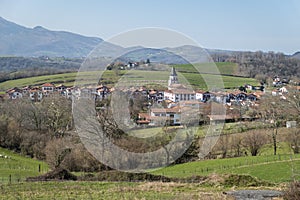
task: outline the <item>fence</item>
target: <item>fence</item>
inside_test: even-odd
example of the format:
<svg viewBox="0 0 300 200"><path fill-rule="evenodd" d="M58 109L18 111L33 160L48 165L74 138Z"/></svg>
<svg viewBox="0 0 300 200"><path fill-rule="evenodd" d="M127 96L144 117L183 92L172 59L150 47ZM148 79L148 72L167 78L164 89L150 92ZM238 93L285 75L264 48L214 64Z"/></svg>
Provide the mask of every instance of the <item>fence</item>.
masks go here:
<svg viewBox="0 0 300 200"><path fill-rule="evenodd" d="M0 167L0 184L12 183L16 183L25 181L27 177L36 176L40 175L47 172L48 170L48 168L40 164L36 165L29 166L25 166L12 164L5 164ZM2 174L1 172L2 170Z"/></svg>

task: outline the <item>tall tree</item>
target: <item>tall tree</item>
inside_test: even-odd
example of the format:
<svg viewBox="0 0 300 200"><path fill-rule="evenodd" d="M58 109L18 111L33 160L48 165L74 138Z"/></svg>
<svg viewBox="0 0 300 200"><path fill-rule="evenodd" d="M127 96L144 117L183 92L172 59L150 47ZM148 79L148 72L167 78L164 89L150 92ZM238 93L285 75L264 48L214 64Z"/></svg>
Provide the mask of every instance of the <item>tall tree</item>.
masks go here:
<svg viewBox="0 0 300 200"><path fill-rule="evenodd" d="M265 122L269 123L273 130L271 134L272 141L273 145L273 152L275 156L277 153L277 145L278 141L277 140L278 130L280 126L282 126L286 119L286 114L287 114L284 109L285 109L285 100L283 100L277 97L267 96L265 96L262 100L259 108L261 116L265 121Z"/></svg>

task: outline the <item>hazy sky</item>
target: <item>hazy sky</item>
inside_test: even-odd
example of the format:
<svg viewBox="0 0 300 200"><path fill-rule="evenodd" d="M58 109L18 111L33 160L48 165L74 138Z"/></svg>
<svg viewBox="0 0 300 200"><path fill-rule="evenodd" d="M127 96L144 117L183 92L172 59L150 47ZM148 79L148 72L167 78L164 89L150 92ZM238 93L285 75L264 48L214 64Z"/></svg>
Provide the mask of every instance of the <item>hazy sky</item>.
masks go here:
<svg viewBox="0 0 300 200"><path fill-rule="evenodd" d="M8 20L27 27L33 27L39 25L52 30L65 30L89 36L96 36L105 39L122 32L141 27L159 27L171 29L181 32L192 38L199 43L201 47L234 50L257 50L281 52L291 54L300 50L300 0L184 0L152 0L148 1L144 0L107 0L107 1L95 0L0 0L0 16Z"/></svg>

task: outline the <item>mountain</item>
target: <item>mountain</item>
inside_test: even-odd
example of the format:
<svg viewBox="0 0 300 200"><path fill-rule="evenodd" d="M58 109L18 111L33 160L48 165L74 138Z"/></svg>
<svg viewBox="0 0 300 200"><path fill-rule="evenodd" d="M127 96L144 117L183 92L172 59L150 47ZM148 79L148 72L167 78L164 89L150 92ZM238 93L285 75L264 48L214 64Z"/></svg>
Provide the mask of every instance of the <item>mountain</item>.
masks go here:
<svg viewBox="0 0 300 200"><path fill-rule="evenodd" d="M84 57L89 55L111 57L117 57L124 61L137 61L149 59L153 62L160 62L169 64L204 62L208 61L207 53L213 56L230 56L240 51L232 51L213 49L205 49L195 46L188 45L172 48L156 49L146 48L139 46L126 48L107 42L103 42L102 38L92 37L88 37L64 31L51 31L41 26L37 26L33 28L28 28L6 20L0 16L0 56L13 56L36 57L40 56L77 58ZM102 48L97 48L91 55L90 53L99 43ZM300 52L296 52L292 57L300 58Z"/></svg>
<svg viewBox="0 0 300 200"><path fill-rule="evenodd" d="M293 58L300 59L300 52L297 52L295 53L291 56Z"/></svg>
<svg viewBox="0 0 300 200"><path fill-rule="evenodd" d="M52 31L42 27L43 26L38 26L34 28L27 28L8 21L0 17L0 55L30 56L44 56L57 57L61 56L70 57L82 57L87 56L90 51L103 40L99 38L82 36L81 35L63 31Z"/></svg>

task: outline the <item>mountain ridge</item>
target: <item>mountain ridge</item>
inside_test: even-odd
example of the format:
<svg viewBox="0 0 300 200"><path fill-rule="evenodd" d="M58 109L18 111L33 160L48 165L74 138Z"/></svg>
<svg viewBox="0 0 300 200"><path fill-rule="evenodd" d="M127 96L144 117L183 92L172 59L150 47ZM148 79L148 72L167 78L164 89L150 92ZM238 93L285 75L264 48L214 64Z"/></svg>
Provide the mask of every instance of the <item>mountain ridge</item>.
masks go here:
<svg viewBox="0 0 300 200"><path fill-rule="evenodd" d="M76 58L87 57L92 50L104 40L98 37L90 37L66 31L53 31L39 25L32 28L25 27L9 21L0 16L0 56L13 56L36 57L40 56L59 57L65 57ZM191 60L198 57L200 53L204 50L211 55L225 54L230 55L236 52L241 52L243 51L238 51L215 49L208 49L195 46L186 45L181 47L159 49L163 51L170 51L179 55L181 55L181 51L184 50L186 56L187 54ZM130 50L140 49L139 56L134 56L139 59L143 57L143 51L141 47L132 47L126 48L106 42L108 52L102 52L104 56L113 56L117 55L121 52L127 52ZM161 59L170 63L178 61L178 56L172 56L168 58L159 58L158 61ZM300 53L298 52L289 56L300 59ZM149 48L145 48L144 59L149 51ZM150 56L155 59L157 55ZM172 62L172 57L176 60Z"/></svg>
<svg viewBox="0 0 300 200"><path fill-rule="evenodd" d="M103 41L101 38L84 36L77 34L65 31L52 31L45 28L41 26L37 26L33 28L28 28L6 20L0 16L0 54L4 56L6 55L23 56L27 57L34 56L48 56L57 57L61 56L70 57L83 57L87 55L93 48Z"/></svg>

